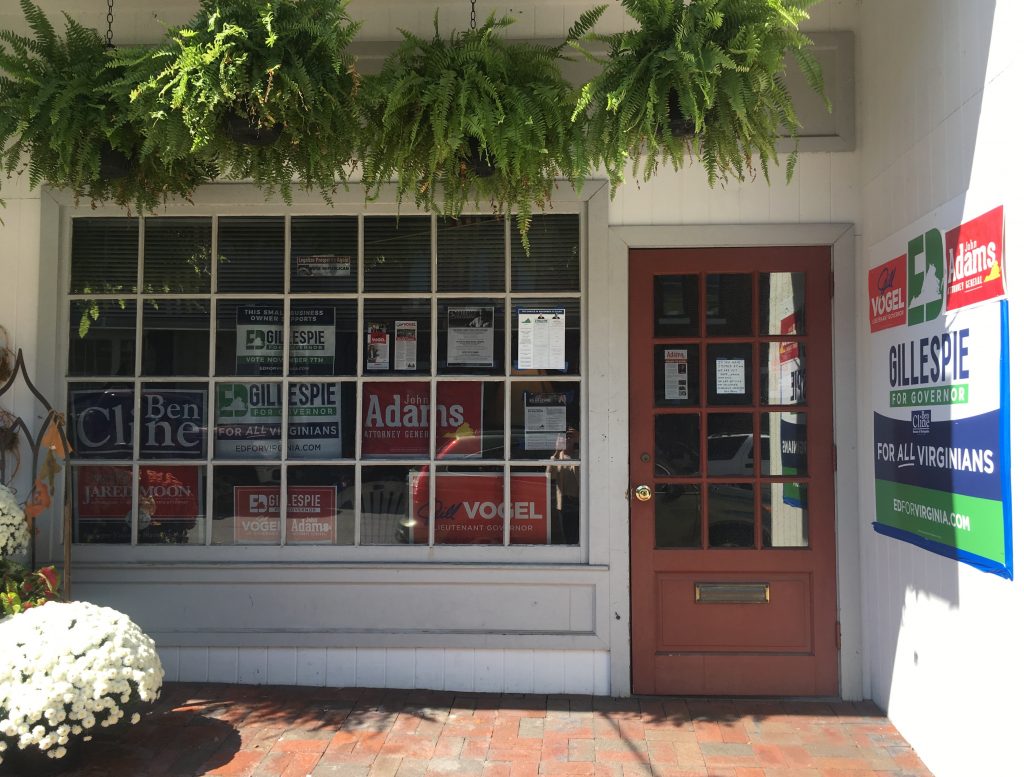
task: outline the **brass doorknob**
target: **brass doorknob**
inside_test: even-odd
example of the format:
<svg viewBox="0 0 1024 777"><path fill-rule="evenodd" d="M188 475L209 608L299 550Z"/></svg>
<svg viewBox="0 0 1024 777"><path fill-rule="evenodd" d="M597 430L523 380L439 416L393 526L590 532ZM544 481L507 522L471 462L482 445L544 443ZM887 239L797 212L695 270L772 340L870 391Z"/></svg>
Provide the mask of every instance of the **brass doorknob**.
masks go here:
<svg viewBox="0 0 1024 777"><path fill-rule="evenodd" d="M653 494L652 489L647 485L638 485L635 489L634 493L638 501L645 502L650 500Z"/></svg>

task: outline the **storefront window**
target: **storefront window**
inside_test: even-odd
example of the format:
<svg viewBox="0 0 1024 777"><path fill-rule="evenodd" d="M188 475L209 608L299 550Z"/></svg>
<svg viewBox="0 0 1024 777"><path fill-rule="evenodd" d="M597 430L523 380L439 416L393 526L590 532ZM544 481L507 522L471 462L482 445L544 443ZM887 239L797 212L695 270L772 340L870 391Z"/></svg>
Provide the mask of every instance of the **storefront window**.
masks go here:
<svg viewBox="0 0 1024 777"><path fill-rule="evenodd" d="M246 546L503 546L580 544L584 389L580 218L576 213L535 216L529 254L520 246L516 224L491 215L444 219L422 216L262 216L74 217L71 232L67 341L67 392L75 543Z"/></svg>

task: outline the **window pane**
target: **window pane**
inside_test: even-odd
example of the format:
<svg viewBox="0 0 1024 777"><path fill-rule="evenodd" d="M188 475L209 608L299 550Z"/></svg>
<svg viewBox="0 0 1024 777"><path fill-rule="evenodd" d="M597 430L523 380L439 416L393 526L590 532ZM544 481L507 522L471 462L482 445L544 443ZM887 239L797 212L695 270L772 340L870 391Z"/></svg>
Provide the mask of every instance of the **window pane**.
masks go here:
<svg viewBox="0 0 1024 777"><path fill-rule="evenodd" d="M207 293L210 289L212 232L212 219L208 217L150 217L145 219L144 256L144 292L149 293Z"/></svg>
<svg viewBox="0 0 1024 777"><path fill-rule="evenodd" d="M805 310L804 303L805 275L801 272L792 273L759 273L759 288L760 334L767 335L805 334L804 325Z"/></svg>
<svg viewBox="0 0 1024 777"><path fill-rule="evenodd" d="M425 300L365 300L364 305L364 373L373 375L391 372L408 374L429 373L431 349L431 303Z"/></svg>
<svg viewBox="0 0 1024 777"><path fill-rule="evenodd" d="M351 466L344 467L328 466L303 466L288 468L288 486L289 502L286 533L286 544L352 545L354 541L354 522L355 468Z"/></svg>
<svg viewBox="0 0 1024 777"><path fill-rule="evenodd" d="M212 532L212 542L216 545L281 545L280 467L226 466L214 468L213 489L214 510Z"/></svg>
<svg viewBox="0 0 1024 777"><path fill-rule="evenodd" d="M700 471L700 416L696 414L674 414L672 415L659 415L654 417L655 435L654 473L656 477L681 477L698 475Z"/></svg>
<svg viewBox="0 0 1024 777"><path fill-rule="evenodd" d="M437 383L436 455L438 459L502 459L504 452L504 384L494 382L446 381Z"/></svg>
<svg viewBox="0 0 1024 777"><path fill-rule="evenodd" d="M701 533L701 503L699 486L686 484L669 484L664 483L655 485L655 548L700 547L702 542Z"/></svg>
<svg viewBox="0 0 1024 777"><path fill-rule="evenodd" d="M753 393L751 384L752 374L752 344L708 344L707 349L707 405L749 405L753 403Z"/></svg>
<svg viewBox="0 0 1024 777"><path fill-rule="evenodd" d="M302 300L292 302L290 312L290 342L289 375L354 375L357 356L356 329L357 301Z"/></svg>
<svg viewBox="0 0 1024 777"><path fill-rule="evenodd" d="M808 485L801 483L774 483L762 485L762 501L761 512L765 547L809 547L809 517L807 497Z"/></svg>
<svg viewBox="0 0 1024 777"><path fill-rule="evenodd" d="M656 346L654 350L653 377L655 392L655 405L661 407L685 407L698 405L700 401L700 350L698 345L673 345L669 346Z"/></svg>
<svg viewBox="0 0 1024 777"><path fill-rule="evenodd" d="M578 383L568 382L522 382L512 383L511 433L512 459L532 459L575 460L579 459L580 388Z"/></svg>
<svg viewBox="0 0 1024 777"><path fill-rule="evenodd" d="M557 375L566 373L576 375L580 373L580 303L578 299L517 299L512 301L512 364L514 372L521 374ZM521 347L520 328L528 327L530 334Z"/></svg>
<svg viewBox="0 0 1024 777"><path fill-rule="evenodd" d="M216 395L215 442L214 456L219 459L278 459L281 453L281 385L277 383L218 383L215 388Z"/></svg>
<svg viewBox="0 0 1024 777"><path fill-rule="evenodd" d="M429 473L426 467L362 467L362 478L360 545L426 544L428 538L427 521L420 517L412 517L409 498L410 490L428 488Z"/></svg>
<svg viewBox="0 0 1024 777"><path fill-rule="evenodd" d="M139 448L140 459L205 459L207 455L207 383L179 383L149 383L143 385L141 400L142 425Z"/></svg>
<svg viewBox="0 0 1024 777"><path fill-rule="evenodd" d="M505 370L505 334L504 306L501 300L440 300L438 304L438 372L442 374L483 374L502 375Z"/></svg>
<svg viewBox="0 0 1024 777"><path fill-rule="evenodd" d="M709 274L706 278L706 312L707 336L743 336L752 334L752 280L749 274Z"/></svg>
<svg viewBox="0 0 1024 777"><path fill-rule="evenodd" d="M687 275L669 276L655 276L654 283L654 337L696 337L700 335L700 321L698 315L699 275Z"/></svg>
<svg viewBox="0 0 1024 777"><path fill-rule="evenodd" d="M136 307L135 301L93 300L72 301L69 334L69 359L68 374L72 376L132 376L135 371Z"/></svg>
<svg viewBox="0 0 1024 777"><path fill-rule="evenodd" d="M288 456L293 459L323 460L354 457L355 384L349 383L293 382L289 385Z"/></svg>
<svg viewBox="0 0 1024 777"><path fill-rule="evenodd" d="M761 343L760 365L761 379L761 403L766 404L779 405L802 404L807 401L805 376L806 364L805 346L797 341Z"/></svg>
<svg viewBox="0 0 1024 777"><path fill-rule="evenodd" d="M431 218L422 216L372 216L364 218L364 290L368 292L410 292L431 290Z"/></svg>
<svg viewBox="0 0 1024 777"><path fill-rule="evenodd" d="M579 216L575 214L542 214L533 216L529 232L530 250L528 255L519 238L518 218L514 218L512 226L511 251L512 292L546 291L580 291L580 235Z"/></svg>
<svg viewBox="0 0 1024 777"><path fill-rule="evenodd" d="M284 217L221 217L218 222L218 273L217 290L221 292L282 292L284 275Z"/></svg>
<svg viewBox="0 0 1024 777"><path fill-rule="evenodd" d="M429 432L430 384L426 382L375 382L363 383L362 410L362 459L403 458L426 458L429 454Z"/></svg>
<svg viewBox="0 0 1024 777"><path fill-rule="evenodd" d="M283 303L279 301L268 302L253 300L219 300L216 306L217 323L216 346L216 375L281 375L283 362Z"/></svg>
<svg viewBox="0 0 1024 777"><path fill-rule="evenodd" d="M500 545L504 544L504 476L502 467L473 467L469 468L439 467L435 477L434 506L434 543L438 545L451 544ZM429 480L425 477L417 477L412 488L413 513L417 518L417 529L424 527L429 516Z"/></svg>
<svg viewBox="0 0 1024 777"><path fill-rule="evenodd" d="M71 457L75 459L131 459L133 451L134 390L130 384L70 383L68 389L68 428L69 442L72 448Z"/></svg>
<svg viewBox="0 0 1024 777"><path fill-rule="evenodd" d="M134 293L137 289L139 222L136 218L117 217L113 218L72 218L71 282L70 293Z"/></svg>
<svg viewBox="0 0 1024 777"><path fill-rule="evenodd" d="M444 292L503 292L505 288L505 222L502 217L489 215L474 215L451 219L438 218L438 290Z"/></svg>
<svg viewBox="0 0 1024 777"><path fill-rule="evenodd" d="M754 548L754 485L738 483L736 484L708 484L708 505L709 543L710 547L729 547Z"/></svg>
<svg viewBox="0 0 1024 777"><path fill-rule="evenodd" d="M752 475L754 470L753 425L753 415L749 413L714 413L707 416L708 429L707 448L708 476Z"/></svg>
<svg viewBox="0 0 1024 777"><path fill-rule="evenodd" d="M203 300L180 300L150 299L143 303L142 373L146 375L169 376L206 376L209 372L209 346L210 302Z"/></svg>
<svg viewBox="0 0 1024 777"><path fill-rule="evenodd" d="M353 216L310 216L306 217L293 217L291 223L291 292L357 292L358 270L358 219Z"/></svg>
<svg viewBox="0 0 1024 777"><path fill-rule="evenodd" d="M510 495L511 499L510 544L557 545L578 545L580 541L580 465L565 463L548 465L542 468L515 468L511 470Z"/></svg>
<svg viewBox="0 0 1024 777"><path fill-rule="evenodd" d="M139 544L183 544L200 545L205 544L205 467L195 466L153 466L139 468L139 519L138 540Z"/></svg>
<svg viewBox="0 0 1024 777"><path fill-rule="evenodd" d="M762 453L761 472L765 475L775 476L782 475L797 475L802 476L807 474L807 462L806 413L764 413L761 417Z"/></svg>
<svg viewBox="0 0 1024 777"><path fill-rule="evenodd" d="M97 543L128 544L131 540L131 485L132 471L130 466L73 466L72 471L74 486L74 543Z"/></svg>

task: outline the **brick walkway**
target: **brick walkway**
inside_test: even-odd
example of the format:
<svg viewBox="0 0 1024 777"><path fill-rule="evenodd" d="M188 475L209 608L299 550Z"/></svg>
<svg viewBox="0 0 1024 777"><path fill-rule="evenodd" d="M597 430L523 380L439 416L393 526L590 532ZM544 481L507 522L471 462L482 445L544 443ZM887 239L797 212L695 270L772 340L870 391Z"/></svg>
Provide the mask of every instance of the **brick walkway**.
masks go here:
<svg viewBox="0 0 1024 777"><path fill-rule="evenodd" d="M96 735L73 774L79 777L141 777L145 775L219 775L226 777L519 777L546 776L627 777L859 777L863 775L918 776L931 774L875 705L759 700L722 700L490 695L415 691L169 684L159 705L141 723L117 734Z"/></svg>

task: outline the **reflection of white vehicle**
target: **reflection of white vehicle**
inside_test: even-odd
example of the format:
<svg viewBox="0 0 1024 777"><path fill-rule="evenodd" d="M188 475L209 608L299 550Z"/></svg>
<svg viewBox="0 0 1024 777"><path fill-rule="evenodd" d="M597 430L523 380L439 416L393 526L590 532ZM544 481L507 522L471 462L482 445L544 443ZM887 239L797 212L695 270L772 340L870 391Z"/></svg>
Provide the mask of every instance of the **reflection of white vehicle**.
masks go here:
<svg viewBox="0 0 1024 777"><path fill-rule="evenodd" d="M708 476L733 475L752 475L754 463L752 434L721 434L707 437L708 453ZM766 458L768 454L768 434L762 434L762 459Z"/></svg>

